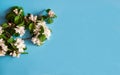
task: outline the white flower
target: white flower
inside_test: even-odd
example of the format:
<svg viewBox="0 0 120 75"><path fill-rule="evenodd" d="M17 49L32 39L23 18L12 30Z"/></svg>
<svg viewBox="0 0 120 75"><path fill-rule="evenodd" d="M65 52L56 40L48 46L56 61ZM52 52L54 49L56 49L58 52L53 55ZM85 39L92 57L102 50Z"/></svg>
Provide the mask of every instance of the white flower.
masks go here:
<svg viewBox="0 0 120 75"><path fill-rule="evenodd" d="M37 21L39 22L35 25L35 29L33 30L34 34L37 34L41 29L40 30L41 26L42 26L42 27L46 25L46 22L44 21Z"/></svg>
<svg viewBox="0 0 120 75"><path fill-rule="evenodd" d="M3 32L2 27L0 25L0 36Z"/></svg>
<svg viewBox="0 0 120 75"><path fill-rule="evenodd" d="M22 26L18 26L15 28L15 32L20 34L20 36L23 36L25 33L25 28Z"/></svg>
<svg viewBox="0 0 120 75"><path fill-rule="evenodd" d="M12 52L8 55L10 55L14 57L18 57L19 58L20 57L20 53L19 53L15 51Z"/></svg>
<svg viewBox="0 0 120 75"><path fill-rule="evenodd" d="M45 35L47 39L49 39L51 35L51 31L50 30L47 26L45 21L38 21L38 22L35 26L35 27L34 31L33 31L36 36L31 38L33 39L31 40L34 44L41 45L43 42L42 43L38 37L40 34L44 34ZM43 33L38 32L42 29L40 28L43 27L44 31Z"/></svg>
<svg viewBox="0 0 120 75"><path fill-rule="evenodd" d="M44 33L42 34L45 34L46 38L49 39L51 35L51 32L49 28L45 27Z"/></svg>
<svg viewBox="0 0 120 75"><path fill-rule="evenodd" d="M8 49L8 47L4 44L1 45L1 46L3 50L3 51L7 51Z"/></svg>
<svg viewBox="0 0 120 75"><path fill-rule="evenodd" d="M0 45L4 44L4 43L3 39L0 39Z"/></svg>
<svg viewBox="0 0 120 75"><path fill-rule="evenodd" d="M37 16L34 16L32 13L29 17L29 21L30 20L34 22L36 22L37 18Z"/></svg>
<svg viewBox="0 0 120 75"><path fill-rule="evenodd" d="M0 56L5 56L6 52L2 50L0 50Z"/></svg>
<svg viewBox="0 0 120 75"><path fill-rule="evenodd" d="M40 38L34 37L33 37L31 41L35 44L40 45L43 43L38 39Z"/></svg>
<svg viewBox="0 0 120 75"><path fill-rule="evenodd" d="M18 14L18 9L14 9L13 12L16 14Z"/></svg>
<svg viewBox="0 0 120 75"><path fill-rule="evenodd" d="M5 44L5 43L3 39L0 39L0 47L1 47L3 51L7 51L8 49L8 48Z"/></svg>
<svg viewBox="0 0 120 75"><path fill-rule="evenodd" d="M23 10L18 11L18 9L14 9L13 11L16 15L21 14Z"/></svg>
<svg viewBox="0 0 120 75"><path fill-rule="evenodd" d="M50 17L54 17L55 13L51 10L48 12L48 14Z"/></svg>
<svg viewBox="0 0 120 75"><path fill-rule="evenodd" d="M11 24L13 23L8 23L9 26L13 25Z"/></svg>
<svg viewBox="0 0 120 75"><path fill-rule="evenodd" d="M51 31L50 30L47 26L45 21L38 21L37 25L35 27L34 31L35 35L36 33L40 33L39 32L41 29L40 30L41 26L42 26L44 30L43 34L45 35L47 39L49 39L51 35Z"/></svg>
<svg viewBox="0 0 120 75"><path fill-rule="evenodd" d="M14 57L18 56L17 55L15 51L12 53L13 58Z"/></svg>
<svg viewBox="0 0 120 75"><path fill-rule="evenodd" d="M41 21L37 24L43 26L44 30L44 33L42 34L45 34L46 38L49 39L51 35L51 31L50 30L47 26L45 21Z"/></svg>
<svg viewBox="0 0 120 75"><path fill-rule="evenodd" d="M34 34L37 34L40 30L40 28L41 26L37 24L36 26L35 24L35 29L33 30Z"/></svg>
<svg viewBox="0 0 120 75"><path fill-rule="evenodd" d="M5 43L3 39L0 39L0 56L4 56L6 53L8 49L8 48L5 44Z"/></svg>
<svg viewBox="0 0 120 75"><path fill-rule="evenodd" d="M13 44L18 48L18 52L24 52L24 48L26 48L25 43L24 45L24 40L20 39L22 38L17 38L15 43Z"/></svg>
<svg viewBox="0 0 120 75"><path fill-rule="evenodd" d="M37 25L42 25L42 26L46 25L46 22L44 21L38 21Z"/></svg>

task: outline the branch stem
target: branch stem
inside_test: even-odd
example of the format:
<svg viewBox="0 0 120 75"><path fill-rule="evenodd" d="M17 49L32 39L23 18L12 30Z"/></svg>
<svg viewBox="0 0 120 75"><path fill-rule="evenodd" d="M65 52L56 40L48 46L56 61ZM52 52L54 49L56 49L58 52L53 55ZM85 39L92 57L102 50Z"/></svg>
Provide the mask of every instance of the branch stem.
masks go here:
<svg viewBox="0 0 120 75"><path fill-rule="evenodd" d="M24 40L29 40L33 37L28 37L26 38L21 38Z"/></svg>

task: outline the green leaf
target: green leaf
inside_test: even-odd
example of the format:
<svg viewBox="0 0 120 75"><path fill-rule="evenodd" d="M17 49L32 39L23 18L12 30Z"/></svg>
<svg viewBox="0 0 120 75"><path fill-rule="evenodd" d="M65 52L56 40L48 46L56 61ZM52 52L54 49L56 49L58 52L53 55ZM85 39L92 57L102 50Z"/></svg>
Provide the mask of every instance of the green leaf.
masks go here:
<svg viewBox="0 0 120 75"><path fill-rule="evenodd" d="M57 14L56 16L55 14L53 18L57 18Z"/></svg>
<svg viewBox="0 0 120 75"><path fill-rule="evenodd" d="M12 12L10 14L9 12L6 16L7 21L12 22L14 22L14 19L16 15Z"/></svg>
<svg viewBox="0 0 120 75"><path fill-rule="evenodd" d="M8 26L8 24L7 23L3 23L2 26L3 28L7 28Z"/></svg>
<svg viewBox="0 0 120 75"><path fill-rule="evenodd" d="M52 9L47 9L46 11L47 13Z"/></svg>
<svg viewBox="0 0 120 75"><path fill-rule="evenodd" d="M19 15L24 16L24 11L21 11L23 12Z"/></svg>
<svg viewBox="0 0 120 75"><path fill-rule="evenodd" d="M12 48L16 50L17 49L15 45L11 43L10 43L12 47Z"/></svg>
<svg viewBox="0 0 120 75"><path fill-rule="evenodd" d="M11 38L6 41L9 43L13 43L15 41L13 40L15 39Z"/></svg>
<svg viewBox="0 0 120 75"><path fill-rule="evenodd" d="M20 34L18 33L14 33L15 38L16 37L20 36Z"/></svg>
<svg viewBox="0 0 120 75"><path fill-rule="evenodd" d="M52 18L48 18L47 21L48 25L49 24L53 23L53 19Z"/></svg>
<svg viewBox="0 0 120 75"><path fill-rule="evenodd" d="M28 54L28 52L23 52L20 54Z"/></svg>
<svg viewBox="0 0 120 75"><path fill-rule="evenodd" d="M1 33L0 38L7 39L5 35L3 33L2 35Z"/></svg>
<svg viewBox="0 0 120 75"><path fill-rule="evenodd" d="M14 28L10 28L10 30L6 30L12 35L16 34L15 33L15 32Z"/></svg>
<svg viewBox="0 0 120 75"><path fill-rule="evenodd" d="M24 26L24 21L19 24L17 25L20 26Z"/></svg>
<svg viewBox="0 0 120 75"><path fill-rule="evenodd" d="M48 18L48 17L44 15L39 17L40 20L44 20Z"/></svg>
<svg viewBox="0 0 120 75"><path fill-rule="evenodd" d="M35 24L31 23L29 25L29 29L31 32L34 28L34 25Z"/></svg>
<svg viewBox="0 0 120 75"><path fill-rule="evenodd" d="M27 50L27 47L25 47L24 50Z"/></svg>
<svg viewBox="0 0 120 75"><path fill-rule="evenodd" d="M40 31L38 32L43 33L44 31L44 29L42 25L40 28Z"/></svg>
<svg viewBox="0 0 120 75"><path fill-rule="evenodd" d="M43 42L48 39L46 37L43 33L43 35L39 35L38 38L39 38L41 42Z"/></svg>
<svg viewBox="0 0 120 75"><path fill-rule="evenodd" d="M19 23L20 17L21 16L16 16L14 20L14 23L17 24Z"/></svg>

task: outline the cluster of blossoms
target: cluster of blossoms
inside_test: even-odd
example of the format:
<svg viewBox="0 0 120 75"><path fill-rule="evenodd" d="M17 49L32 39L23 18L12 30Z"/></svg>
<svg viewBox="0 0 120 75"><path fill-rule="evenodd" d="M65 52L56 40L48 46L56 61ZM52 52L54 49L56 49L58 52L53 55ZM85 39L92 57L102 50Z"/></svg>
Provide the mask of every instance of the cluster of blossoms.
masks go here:
<svg viewBox="0 0 120 75"><path fill-rule="evenodd" d="M5 56L6 52L7 52L8 48L5 44L5 41L2 39L0 39L0 56Z"/></svg>
<svg viewBox="0 0 120 75"><path fill-rule="evenodd" d="M54 20L53 19L57 17L54 12L50 9L45 10L46 14L44 15L41 14L39 15L28 14L27 16L24 15L24 11L22 7L14 6L14 8L13 6L8 14L7 12L6 18L7 22L3 23L0 27L0 56L2 56L9 55L14 57L18 57L22 54L27 54L27 52L25 51L27 48L25 44L25 41L24 40L28 38L19 38L22 37L25 33L27 28L28 31L30 31L31 35L29 39L31 39L32 43L39 46L43 44L46 40L50 38L51 34L51 29L46 25L49 24L53 23Z"/></svg>
<svg viewBox="0 0 120 75"><path fill-rule="evenodd" d="M46 26L46 22L45 21L38 21L38 23L35 26L33 30L33 33L34 33L34 37L32 37L32 42L37 45L42 45L44 41L44 40L49 39L51 35L51 32L50 29ZM43 37L43 39L40 38ZM44 37L43 36L44 36Z"/></svg>
<svg viewBox="0 0 120 75"><path fill-rule="evenodd" d="M18 15L22 13L23 11L21 8L20 10L16 8L12 11L17 15Z"/></svg>
<svg viewBox="0 0 120 75"><path fill-rule="evenodd" d="M17 38L14 44L12 45L16 46L16 50L15 50L12 52L10 52L10 55L14 57L19 57L22 52L23 54L25 47L26 49L25 43L24 45L24 40L20 39L22 38Z"/></svg>
<svg viewBox="0 0 120 75"><path fill-rule="evenodd" d="M31 15L27 18L30 20L34 22L36 22L37 18L37 16L32 15L34 14L29 14Z"/></svg>
<svg viewBox="0 0 120 75"><path fill-rule="evenodd" d="M5 44L5 42L1 37L0 42L0 56L5 56L5 55L8 50L8 48ZM0 28L0 35L2 35L3 31L1 25Z"/></svg>
<svg viewBox="0 0 120 75"><path fill-rule="evenodd" d="M21 36L23 36L25 33L25 27L21 26L16 26L15 31L17 33Z"/></svg>
<svg viewBox="0 0 120 75"><path fill-rule="evenodd" d="M55 13L51 10L49 11L48 12L48 16L50 17L54 17L55 15Z"/></svg>

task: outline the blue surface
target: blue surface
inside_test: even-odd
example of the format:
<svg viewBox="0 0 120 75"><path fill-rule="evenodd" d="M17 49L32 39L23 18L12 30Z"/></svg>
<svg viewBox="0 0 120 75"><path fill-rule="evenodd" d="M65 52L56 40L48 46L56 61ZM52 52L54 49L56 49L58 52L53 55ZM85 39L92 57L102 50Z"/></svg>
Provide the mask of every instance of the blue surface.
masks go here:
<svg viewBox="0 0 120 75"><path fill-rule="evenodd" d="M58 0L49 0L51 1L45 0L0 0L0 17L1 23L5 13L7 9L12 6L17 5L24 7L26 13L27 12L36 13L43 9L48 8L50 8L54 10L58 16L58 17L53 24L49 26L52 28L53 32L51 39L44 44L43 46L39 47L34 46L29 42L25 42L27 43L29 55L22 55L21 58L1 57L0 58L0 75L120 75L120 1L118 0Z"/></svg>

